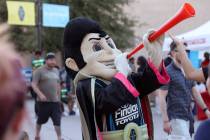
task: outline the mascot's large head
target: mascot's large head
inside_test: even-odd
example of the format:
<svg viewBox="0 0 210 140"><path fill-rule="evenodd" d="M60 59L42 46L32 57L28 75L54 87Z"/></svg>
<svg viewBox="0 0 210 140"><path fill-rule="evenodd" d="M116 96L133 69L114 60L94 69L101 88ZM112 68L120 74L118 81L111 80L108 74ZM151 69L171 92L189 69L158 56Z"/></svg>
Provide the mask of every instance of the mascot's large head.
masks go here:
<svg viewBox="0 0 210 140"><path fill-rule="evenodd" d="M116 73L116 70L114 64L114 60L116 56L120 53L121 53L116 47L113 41L101 28L98 23L93 20L81 17L73 19L67 24L65 28L64 35L64 54L65 64L67 71L68 75L69 74L74 78L77 73L80 72L90 76L98 76L102 78L109 79Z"/></svg>

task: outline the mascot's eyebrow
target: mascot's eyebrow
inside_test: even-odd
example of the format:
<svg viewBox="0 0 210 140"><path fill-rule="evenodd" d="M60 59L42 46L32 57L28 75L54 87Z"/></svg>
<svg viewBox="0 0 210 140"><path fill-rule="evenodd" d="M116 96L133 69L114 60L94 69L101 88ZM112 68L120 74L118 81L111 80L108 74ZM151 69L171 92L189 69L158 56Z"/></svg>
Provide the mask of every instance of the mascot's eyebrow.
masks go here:
<svg viewBox="0 0 210 140"><path fill-rule="evenodd" d="M110 37L109 36L104 39L108 40Z"/></svg>
<svg viewBox="0 0 210 140"><path fill-rule="evenodd" d="M94 40L100 40L102 38L91 38L87 41Z"/></svg>
<svg viewBox="0 0 210 140"><path fill-rule="evenodd" d="M101 40L101 38L91 38L87 41L94 40ZM107 41L110 37L109 36L105 38Z"/></svg>

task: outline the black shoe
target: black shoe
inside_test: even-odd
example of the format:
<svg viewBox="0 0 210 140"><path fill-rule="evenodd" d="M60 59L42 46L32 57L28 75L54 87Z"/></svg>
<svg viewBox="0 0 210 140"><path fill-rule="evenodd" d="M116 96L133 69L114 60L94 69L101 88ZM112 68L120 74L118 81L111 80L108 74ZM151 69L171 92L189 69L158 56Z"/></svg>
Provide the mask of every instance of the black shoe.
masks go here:
<svg viewBox="0 0 210 140"><path fill-rule="evenodd" d="M70 117L72 115L76 115L76 112L74 111L70 111L69 113Z"/></svg>

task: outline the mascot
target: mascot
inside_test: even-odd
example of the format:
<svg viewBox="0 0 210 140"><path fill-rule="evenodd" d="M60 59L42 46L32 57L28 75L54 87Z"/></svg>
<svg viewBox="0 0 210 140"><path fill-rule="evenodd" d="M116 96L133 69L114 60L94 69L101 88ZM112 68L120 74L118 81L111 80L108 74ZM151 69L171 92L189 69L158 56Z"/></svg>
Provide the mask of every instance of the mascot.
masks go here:
<svg viewBox="0 0 210 140"><path fill-rule="evenodd" d="M169 82L169 77L166 72L162 60L161 55L162 45L164 37L163 36L150 44L147 38L150 32L144 36L144 43L146 52L149 54L150 58L141 61L145 61L141 71L137 73L132 73L126 57L127 55L118 50L110 36L105 33L96 21L82 17L79 17L71 20L65 27L64 36L64 48L65 64L67 73L73 77L77 99L79 107L82 127L83 140L144 140L153 139L153 129L151 113L147 95L161 86Z"/></svg>

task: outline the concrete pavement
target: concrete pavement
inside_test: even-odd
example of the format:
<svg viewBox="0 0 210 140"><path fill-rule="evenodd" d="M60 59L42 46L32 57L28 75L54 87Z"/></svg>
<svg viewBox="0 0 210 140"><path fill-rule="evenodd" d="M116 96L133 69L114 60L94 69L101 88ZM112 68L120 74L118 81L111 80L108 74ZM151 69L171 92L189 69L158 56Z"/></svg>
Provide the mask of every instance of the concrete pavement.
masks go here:
<svg viewBox="0 0 210 140"><path fill-rule="evenodd" d="M61 121L61 125L62 135L64 140L82 140L81 128L80 119L78 111L76 116L63 116ZM27 132L28 132L30 140L34 140L35 132L36 117L34 111L34 102L33 100L29 100L26 102L27 112L28 116L23 126L23 130ZM57 140L56 134L54 130L53 124L50 118L47 123L42 126L41 133L41 140ZM65 109L67 110L66 107Z"/></svg>

